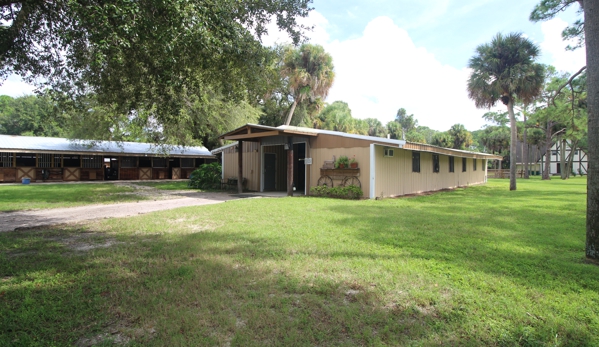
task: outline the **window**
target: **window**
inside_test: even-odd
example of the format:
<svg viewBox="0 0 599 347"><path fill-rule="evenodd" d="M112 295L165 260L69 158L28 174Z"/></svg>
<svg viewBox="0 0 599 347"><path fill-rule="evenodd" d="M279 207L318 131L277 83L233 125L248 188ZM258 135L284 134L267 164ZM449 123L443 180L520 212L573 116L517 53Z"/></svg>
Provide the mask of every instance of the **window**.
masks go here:
<svg viewBox="0 0 599 347"><path fill-rule="evenodd" d="M412 171L415 172L420 172L420 153L418 152L412 152Z"/></svg>
<svg viewBox="0 0 599 347"><path fill-rule="evenodd" d="M16 155L16 166L19 167L35 167L36 165L36 154L18 153Z"/></svg>
<svg viewBox="0 0 599 347"><path fill-rule="evenodd" d="M139 160L139 167L151 167L151 158L144 157L140 157Z"/></svg>
<svg viewBox="0 0 599 347"><path fill-rule="evenodd" d="M63 158L63 166L66 167L79 167L81 166L80 161L80 157L77 155L64 155Z"/></svg>
<svg viewBox="0 0 599 347"><path fill-rule="evenodd" d="M552 150L551 153L552 156L557 156L557 150Z"/></svg>
<svg viewBox="0 0 599 347"><path fill-rule="evenodd" d="M194 158L181 158L180 161L180 167L185 168L193 168L194 166Z"/></svg>
<svg viewBox="0 0 599 347"><path fill-rule="evenodd" d="M473 159L473 171L476 171L477 169L477 163L476 159Z"/></svg>
<svg viewBox="0 0 599 347"><path fill-rule="evenodd" d="M433 154L433 171L434 173L438 173L439 171L439 155L437 154Z"/></svg>
<svg viewBox="0 0 599 347"><path fill-rule="evenodd" d="M61 162L61 155L54 155L53 162L54 160L54 166L55 168L59 168L62 167Z"/></svg>
<svg viewBox="0 0 599 347"><path fill-rule="evenodd" d="M13 162L14 154L12 153L0 153L0 167L11 167L13 166Z"/></svg>
<svg viewBox="0 0 599 347"><path fill-rule="evenodd" d="M103 163L103 160L102 156L83 156L82 159L82 168L93 168L98 169L96 168L101 168Z"/></svg>
<svg viewBox="0 0 599 347"><path fill-rule="evenodd" d="M462 172L466 172L467 170L467 158L462 158Z"/></svg>
<svg viewBox="0 0 599 347"><path fill-rule="evenodd" d="M121 157L121 167L124 168L133 168L137 167L137 158L135 157Z"/></svg>
<svg viewBox="0 0 599 347"><path fill-rule="evenodd" d="M40 168L51 168L52 166L52 154L37 154L38 160L38 165L36 165Z"/></svg>
<svg viewBox="0 0 599 347"><path fill-rule="evenodd" d="M455 157L451 156L449 158L449 172L454 172L454 158Z"/></svg>
<svg viewBox="0 0 599 347"><path fill-rule="evenodd" d="M394 151L393 149L385 148L384 151L384 157L393 157L394 155Z"/></svg>
<svg viewBox="0 0 599 347"><path fill-rule="evenodd" d="M167 167L167 159L165 158L153 158L153 160L152 167L157 168L162 168Z"/></svg>

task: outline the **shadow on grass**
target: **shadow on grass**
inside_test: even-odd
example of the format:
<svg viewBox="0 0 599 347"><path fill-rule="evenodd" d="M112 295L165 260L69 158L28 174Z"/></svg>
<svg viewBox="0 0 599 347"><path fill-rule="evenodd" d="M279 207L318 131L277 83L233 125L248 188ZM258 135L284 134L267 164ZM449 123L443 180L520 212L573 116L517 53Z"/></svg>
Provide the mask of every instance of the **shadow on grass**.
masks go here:
<svg viewBox="0 0 599 347"><path fill-rule="evenodd" d="M415 306L381 308L375 294L360 284L322 277L307 279L294 276L279 267L265 267L260 264L293 257L273 240L251 237L244 234L202 233L178 236L136 235L112 237L89 229L55 229L17 231L0 235L0 345L23 346L50 345L88 345L121 341L147 346L180 345L287 346L339 345L408 344L415 340L428 341L442 340L450 332L435 327L438 321L460 320L460 313L440 315Z"/></svg>
<svg viewBox="0 0 599 347"><path fill-rule="evenodd" d="M108 221L131 233L112 233L104 227L58 228L0 234L0 345L85 345L83 337L130 341L131 345L156 346L173 345L292 346L390 345L533 346L551 345L558 338L560 346L594 346L597 342L596 294L584 305L574 306L583 314L573 323L559 313L540 316L533 311L522 317L509 317L515 310L508 306L501 316L488 318L483 311L491 305L518 305L519 289L560 301L574 293L598 291L599 271L582 263L580 258L571 256L581 245L581 226L571 220L580 210L546 211L543 206L521 206L516 214L511 200L499 199L495 205L482 206L464 190L446 194L384 202L342 202L320 199L302 199L235 203L235 205L214 207L214 216L233 207L237 220L226 219L232 226L199 229L192 234L175 234L168 228L180 217L180 224L197 223L192 217L200 213L192 209L156 219L156 234L140 232L122 222ZM432 294L417 293L429 284L413 285L411 293L395 293L392 301L376 276L397 277L395 281L404 281L406 275L390 268L399 268L408 262L418 262L412 281L436 281L450 288L431 289ZM307 203L303 214L280 216L280 221L249 226L252 209L274 209L285 204ZM311 210L318 218L331 217L324 227L296 244L309 224L302 224ZM270 237L254 231L257 227L274 229ZM505 278L517 285L493 288ZM347 239L358 240L348 248L340 245ZM494 192L480 188L478 194L493 196ZM486 285L487 297L474 294ZM575 205L575 201L565 195L560 198ZM140 218L128 220L132 224L143 222ZM87 234L83 240L76 235Z"/></svg>

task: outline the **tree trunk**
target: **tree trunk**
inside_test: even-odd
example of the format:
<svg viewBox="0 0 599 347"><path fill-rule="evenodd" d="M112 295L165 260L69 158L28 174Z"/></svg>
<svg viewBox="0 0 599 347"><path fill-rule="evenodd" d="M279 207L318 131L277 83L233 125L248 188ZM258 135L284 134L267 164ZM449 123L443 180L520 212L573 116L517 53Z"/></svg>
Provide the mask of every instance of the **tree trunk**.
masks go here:
<svg viewBox="0 0 599 347"><path fill-rule="evenodd" d="M595 1L583 1L585 23L584 27L585 33L586 54L587 66L587 100L588 106L587 110L588 116L588 167L587 192L586 257L595 261L599 261L599 4Z"/></svg>
<svg viewBox="0 0 599 347"><path fill-rule="evenodd" d="M562 136L558 141L560 144L559 154L560 156L560 176L562 180L568 179L567 178L568 167L566 165L566 148L567 144L565 139Z"/></svg>
<svg viewBox="0 0 599 347"><path fill-rule="evenodd" d="M523 129L523 151L524 173L524 177L525 179L529 179L529 146L527 142L527 135L526 122L527 120L525 112L523 112L524 122L525 125Z"/></svg>
<svg viewBox="0 0 599 347"><path fill-rule="evenodd" d="M550 174L551 152L552 141L551 130L551 122L547 120L547 128L545 132L546 137L545 139L545 143L546 149L544 166L542 179L545 180L550 180Z"/></svg>
<svg viewBox="0 0 599 347"><path fill-rule="evenodd" d="M511 134L510 147L510 190L516 190L516 151L517 131L516 122L513 108L514 104L514 100L510 96L510 100L507 106L510 119Z"/></svg>
<svg viewBox="0 0 599 347"><path fill-rule="evenodd" d="M573 141L571 144L571 148L570 153L568 157L567 164L567 166L569 169L567 176L567 178L569 178L571 173L574 171L573 166L573 162L575 155L575 151L578 146L578 141Z"/></svg>
<svg viewBox="0 0 599 347"><path fill-rule="evenodd" d="M297 99L294 99L294 101L287 117L285 124L287 126L289 126L291 120L295 109L297 105Z"/></svg>

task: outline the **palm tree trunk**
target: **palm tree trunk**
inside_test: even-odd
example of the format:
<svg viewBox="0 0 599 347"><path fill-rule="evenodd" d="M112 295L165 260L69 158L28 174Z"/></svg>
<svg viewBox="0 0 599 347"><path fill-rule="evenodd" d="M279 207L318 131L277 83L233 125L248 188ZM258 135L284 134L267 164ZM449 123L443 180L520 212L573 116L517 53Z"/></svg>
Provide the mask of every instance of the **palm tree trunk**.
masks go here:
<svg viewBox="0 0 599 347"><path fill-rule="evenodd" d="M526 115L523 111L524 122L523 143L523 151L524 173L524 177L525 179L529 179L529 146L527 142L527 135L526 122L527 120Z"/></svg>
<svg viewBox="0 0 599 347"><path fill-rule="evenodd" d="M513 108L514 104L513 98L510 97L510 101L509 101L507 106L510 119L511 134L510 147L510 190L516 190L516 151L517 131L516 122Z"/></svg>
<svg viewBox="0 0 599 347"><path fill-rule="evenodd" d="M285 125L287 126L289 125L292 118L293 114L298 102L297 103L297 98L295 98L293 103L286 120Z"/></svg>
<svg viewBox="0 0 599 347"><path fill-rule="evenodd" d="M595 1L583 1L585 24L584 22L587 69L588 134L588 160L587 201L586 228L586 257L595 261L599 261L599 4Z"/></svg>

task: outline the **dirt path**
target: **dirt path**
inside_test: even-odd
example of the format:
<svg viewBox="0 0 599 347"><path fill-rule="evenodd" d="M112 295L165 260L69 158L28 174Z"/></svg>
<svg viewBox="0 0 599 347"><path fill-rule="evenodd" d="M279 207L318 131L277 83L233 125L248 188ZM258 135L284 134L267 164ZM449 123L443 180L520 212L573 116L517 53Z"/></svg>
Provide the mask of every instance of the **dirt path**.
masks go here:
<svg viewBox="0 0 599 347"><path fill-rule="evenodd" d="M0 213L0 232L12 231L18 228L26 228L67 223L103 218L124 217L147 213L156 211L167 210L182 207L215 204L239 198L225 193L204 193L184 191L159 191L145 187L140 189L140 195L156 199L152 201L142 201L130 203L91 205L77 207L42 210L21 211Z"/></svg>

